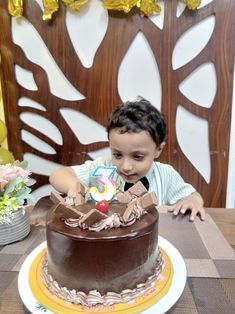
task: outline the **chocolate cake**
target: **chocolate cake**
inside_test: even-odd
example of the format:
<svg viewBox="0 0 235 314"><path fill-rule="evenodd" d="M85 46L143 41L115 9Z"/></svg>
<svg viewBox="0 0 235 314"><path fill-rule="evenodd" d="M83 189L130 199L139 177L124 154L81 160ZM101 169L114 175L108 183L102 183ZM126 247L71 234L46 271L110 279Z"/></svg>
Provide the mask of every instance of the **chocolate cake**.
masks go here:
<svg viewBox="0 0 235 314"><path fill-rule="evenodd" d="M128 302L148 289L156 280L162 268L162 261L161 254L158 248L158 212L156 208L157 202L155 193L148 193L141 183L126 192L117 194L117 200L110 203L108 213L102 213L95 208L95 204L91 200L76 206L68 206L63 198L53 193L52 200L57 204L50 212L47 218L46 232L47 240L47 261L45 262L43 274L47 287L61 298L73 303L91 306L101 303L108 305L115 303Z"/></svg>

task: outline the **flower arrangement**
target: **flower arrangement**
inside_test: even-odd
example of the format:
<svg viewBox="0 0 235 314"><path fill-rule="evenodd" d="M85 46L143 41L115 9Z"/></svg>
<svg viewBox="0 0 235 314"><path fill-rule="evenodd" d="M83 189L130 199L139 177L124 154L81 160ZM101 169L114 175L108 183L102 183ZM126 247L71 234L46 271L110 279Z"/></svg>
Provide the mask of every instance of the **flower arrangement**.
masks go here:
<svg viewBox="0 0 235 314"><path fill-rule="evenodd" d="M9 224L11 223L14 217L14 213L20 208L24 207L25 200L33 198L30 194L31 190L27 185L29 180L30 171L26 170L27 165L27 161L18 162L20 161L16 161L11 164L0 165L0 224L6 223Z"/></svg>

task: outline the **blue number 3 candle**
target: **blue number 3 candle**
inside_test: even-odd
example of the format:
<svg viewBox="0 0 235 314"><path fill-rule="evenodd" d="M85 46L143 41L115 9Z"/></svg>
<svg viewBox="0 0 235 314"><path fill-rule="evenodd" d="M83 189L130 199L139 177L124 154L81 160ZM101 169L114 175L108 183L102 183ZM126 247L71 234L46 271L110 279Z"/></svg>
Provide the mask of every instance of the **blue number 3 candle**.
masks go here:
<svg viewBox="0 0 235 314"><path fill-rule="evenodd" d="M93 173L92 176L97 177L98 177L98 182L103 186L104 190L105 191L101 192L94 186L89 188L90 195L93 201L98 202L103 201L101 200L106 200L110 203L114 197L116 193L116 186L114 182L111 178L116 169L115 167L112 167L98 166Z"/></svg>

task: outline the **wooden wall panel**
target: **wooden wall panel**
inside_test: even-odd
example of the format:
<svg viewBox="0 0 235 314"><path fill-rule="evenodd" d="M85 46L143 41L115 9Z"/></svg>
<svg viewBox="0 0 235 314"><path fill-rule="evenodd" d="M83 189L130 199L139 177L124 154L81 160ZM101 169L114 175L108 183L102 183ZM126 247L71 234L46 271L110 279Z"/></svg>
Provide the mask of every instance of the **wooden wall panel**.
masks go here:
<svg viewBox="0 0 235 314"><path fill-rule="evenodd" d="M117 82L119 66L135 36L141 31L147 39L156 59L159 69L162 85L162 110L168 121L168 142L160 160L172 164L188 182L192 183L204 197L206 206L219 207L225 207L229 145L229 137L231 118L232 87L234 56L234 48L235 2L231 0L223 1L215 0L199 10L193 12L186 9L179 19L175 15L178 1L165 0L164 30L160 30L148 18L140 17L136 9L128 14L109 11L109 20L107 32L96 54L93 66L89 69L84 67L79 60L70 41L65 24L65 8L63 4L50 23L43 22L41 18L41 10L35 1L24 1L24 16L37 30L61 69L68 79L86 98L79 101L66 101L55 96L50 92L47 75L42 68L28 60L21 49L12 42L11 33L11 19L7 11L6 1L0 0L0 50L2 57L2 66L3 94L6 116L6 123L9 131L8 138L10 148L17 159L22 159L24 153L29 152L46 159L65 165L71 165L81 163L90 158L87 152L108 146L106 142L84 145L79 142L60 114L59 108L64 107L78 110L105 127L109 114L121 100L118 93ZM177 139L175 128L177 105L181 104L190 112L207 120L209 124L209 137L211 165L211 181L208 185L182 152ZM172 54L177 40L187 29L211 15L216 15L216 26L214 32L206 46L193 60L177 70L172 69ZM205 62L214 62L217 76L217 90L213 105L210 109L197 106L181 94L178 88L179 83L196 68ZM58 145L39 131L27 126L19 118L19 114L27 109L17 105L18 99L23 96L28 97L45 105L47 110L43 112L33 108L28 108L26 112L36 113L48 119L60 129L63 136L63 146ZM56 151L57 155L49 155L41 152L22 141L20 133L22 127L52 146ZM33 72L35 81L39 87L38 91L31 91L24 88L16 82L14 67L15 63ZM48 182L48 176L34 174L36 181L35 188Z"/></svg>

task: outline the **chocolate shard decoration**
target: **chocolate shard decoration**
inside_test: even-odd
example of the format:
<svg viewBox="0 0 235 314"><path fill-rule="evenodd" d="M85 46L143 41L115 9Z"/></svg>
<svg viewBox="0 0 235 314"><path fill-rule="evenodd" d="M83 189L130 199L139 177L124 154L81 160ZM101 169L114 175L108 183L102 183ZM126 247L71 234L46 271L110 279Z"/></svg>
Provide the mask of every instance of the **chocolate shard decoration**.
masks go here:
<svg viewBox="0 0 235 314"><path fill-rule="evenodd" d="M132 198L130 194L126 191L127 192L119 192L116 196L117 200L121 203L128 203L130 202Z"/></svg>
<svg viewBox="0 0 235 314"><path fill-rule="evenodd" d="M60 216L60 218L64 219L71 218L76 219L81 217L82 215L83 214L74 208L70 206L65 206L64 204L60 203L55 207L56 208L52 211L56 213Z"/></svg>
<svg viewBox="0 0 235 314"><path fill-rule="evenodd" d="M147 210L153 206L157 206L158 205L158 201L156 195L156 193L155 192L151 192L146 194L140 198L140 202L142 207Z"/></svg>
<svg viewBox="0 0 235 314"><path fill-rule="evenodd" d="M127 190L127 192L134 196L139 197L143 196L144 194L148 193L148 191L142 183L143 182L139 181L137 183L132 186L132 187Z"/></svg>
<svg viewBox="0 0 235 314"><path fill-rule="evenodd" d="M77 184L76 189L79 195L80 193L82 196L86 196L85 195L88 191L89 190L87 186L85 185L80 181L78 181Z"/></svg>
<svg viewBox="0 0 235 314"><path fill-rule="evenodd" d="M71 214L72 212L77 216L75 217L69 217L72 218L78 218L82 216L84 214L75 208L71 206L66 206L66 211L69 211Z"/></svg>
<svg viewBox="0 0 235 314"><path fill-rule="evenodd" d="M140 198L134 198L127 206L127 207L123 215L123 218L124 222L127 222L131 216L135 211L135 210L137 207L141 207Z"/></svg>
<svg viewBox="0 0 235 314"><path fill-rule="evenodd" d="M81 205L85 203L85 199L83 195L81 194L77 194L74 200L74 205L76 206Z"/></svg>
<svg viewBox="0 0 235 314"><path fill-rule="evenodd" d="M50 195L50 198L54 204L58 204L60 203L65 204L65 200L64 199L59 192L53 191L52 191Z"/></svg>
<svg viewBox="0 0 235 314"><path fill-rule="evenodd" d="M145 187L142 183L142 182L139 181L130 188L127 191L123 192L119 192L116 196L118 201L122 202L123 203L130 203L133 198L137 198L142 196L149 192L147 190Z"/></svg>
<svg viewBox="0 0 235 314"><path fill-rule="evenodd" d="M80 223L83 224L83 223L88 227L89 227L103 219L107 218L107 215L106 215L94 208L94 209L91 210L80 219Z"/></svg>
<svg viewBox="0 0 235 314"><path fill-rule="evenodd" d="M77 182L77 191L78 193L74 199L74 206L70 206L65 203L65 199L57 192L51 192L51 199L56 205L55 211L59 214L60 218L65 220L70 218L72 219L79 220L79 225L84 228L88 228L99 222L104 219L108 218L108 215L105 214L94 208L88 211L81 208L86 208L86 206L78 206L85 204L87 200L86 201L88 189L85 185L80 182ZM139 181L129 189L124 192L119 191L116 195L117 200L121 203L125 203L128 205L120 207L123 208L118 211L118 215L122 220L123 222L128 223L134 219L139 219L147 210L153 206L157 206L158 203L156 195L154 192L149 193L142 183Z"/></svg>
<svg viewBox="0 0 235 314"><path fill-rule="evenodd" d="M126 222L128 221L132 214L135 210L135 206L138 206L144 209L145 210L147 210L153 206L157 206L158 203L157 198L155 192L149 192L151 193L147 193L142 196L138 198L138 197L132 200L128 205L122 216L123 217L123 221Z"/></svg>
<svg viewBox="0 0 235 314"><path fill-rule="evenodd" d="M134 201L130 203L127 207L122 217L124 222L127 222L129 219L134 210L134 206L136 206L136 203L138 202Z"/></svg>
<svg viewBox="0 0 235 314"><path fill-rule="evenodd" d="M123 207L120 207L116 213L119 217L123 217L124 214L127 208L127 206Z"/></svg>

